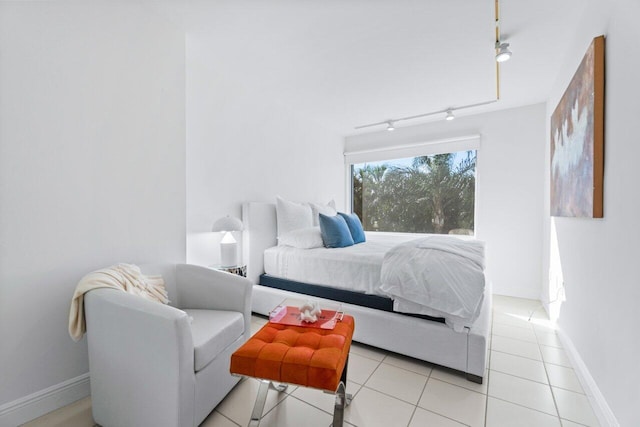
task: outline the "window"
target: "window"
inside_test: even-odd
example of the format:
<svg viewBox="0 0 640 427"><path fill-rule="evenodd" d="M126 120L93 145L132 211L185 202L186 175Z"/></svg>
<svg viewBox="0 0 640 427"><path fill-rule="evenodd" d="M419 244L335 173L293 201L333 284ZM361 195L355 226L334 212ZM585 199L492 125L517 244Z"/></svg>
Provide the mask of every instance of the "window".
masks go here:
<svg viewBox="0 0 640 427"><path fill-rule="evenodd" d="M477 153L475 149L443 153L357 163L347 162L350 167L351 177L352 210L361 218L365 230L374 231L446 234L473 234L475 226L475 177Z"/></svg>

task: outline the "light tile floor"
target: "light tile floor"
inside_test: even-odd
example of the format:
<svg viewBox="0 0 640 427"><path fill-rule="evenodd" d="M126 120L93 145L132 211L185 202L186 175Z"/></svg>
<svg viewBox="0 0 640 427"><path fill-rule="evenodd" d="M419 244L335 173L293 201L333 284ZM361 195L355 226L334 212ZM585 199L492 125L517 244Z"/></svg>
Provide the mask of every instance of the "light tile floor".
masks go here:
<svg viewBox="0 0 640 427"><path fill-rule="evenodd" d="M345 412L346 425L365 427L423 427L444 427L479 426L494 427L599 426L596 418L561 343L537 301L494 296L494 311L488 369L484 384L480 385L468 381L458 372L360 344L354 343L351 351L348 372L348 392L354 394L354 400ZM333 395L301 387L290 386L286 392L280 393L270 389L261 424L265 427L310 426L328 427L332 422ZM247 426L259 383L253 379L243 379L200 427ZM28 427L92 427L90 397L28 423ZM252 325L254 332L266 322L263 318L254 317ZM533 318L528 322L529 316L534 309Z"/></svg>

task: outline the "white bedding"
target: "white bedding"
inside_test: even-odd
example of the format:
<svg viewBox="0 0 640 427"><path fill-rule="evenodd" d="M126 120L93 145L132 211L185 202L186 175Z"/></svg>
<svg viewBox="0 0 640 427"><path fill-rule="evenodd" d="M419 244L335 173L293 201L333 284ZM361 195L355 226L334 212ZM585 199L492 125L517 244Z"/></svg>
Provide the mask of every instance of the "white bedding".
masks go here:
<svg viewBox="0 0 640 427"><path fill-rule="evenodd" d="M290 280L351 290L371 294L379 294L381 265L385 254L393 247L399 244L413 239L413 236L379 235L367 235L367 241L359 244L344 248L332 248L298 249L286 246L278 246L267 249L264 254L264 269L266 274Z"/></svg>
<svg viewBox="0 0 640 427"><path fill-rule="evenodd" d="M394 311L422 314L445 318L446 322L456 330L461 331L464 326L470 326L478 316L483 298L485 286L484 265L484 243L476 240L463 241L446 236L431 236L411 241L391 248L385 255L381 269L381 284L380 291L394 300Z"/></svg>

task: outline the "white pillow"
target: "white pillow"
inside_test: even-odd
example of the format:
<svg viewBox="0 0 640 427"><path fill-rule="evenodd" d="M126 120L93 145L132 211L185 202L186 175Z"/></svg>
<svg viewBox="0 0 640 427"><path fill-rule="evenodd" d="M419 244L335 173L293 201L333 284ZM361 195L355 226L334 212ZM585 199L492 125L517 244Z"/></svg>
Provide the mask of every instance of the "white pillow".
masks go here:
<svg viewBox="0 0 640 427"><path fill-rule="evenodd" d="M285 200L277 196L276 206L277 220L277 236L279 237L291 231L304 228L308 228L313 226L312 213L311 207L307 204L302 204Z"/></svg>
<svg viewBox="0 0 640 427"><path fill-rule="evenodd" d="M337 211L335 207L335 202L336 201L332 200L324 206L324 204L310 203L309 204L312 210L313 226L319 226L319 213L329 216L333 216L337 215Z"/></svg>
<svg viewBox="0 0 640 427"><path fill-rule="evenodd" d="M320 227L310 227L308 228L298 229L289 232L279 237L278 242L279 245L289 246L301 249L309 249L322 247L324 246L322 237Z"/></svg>

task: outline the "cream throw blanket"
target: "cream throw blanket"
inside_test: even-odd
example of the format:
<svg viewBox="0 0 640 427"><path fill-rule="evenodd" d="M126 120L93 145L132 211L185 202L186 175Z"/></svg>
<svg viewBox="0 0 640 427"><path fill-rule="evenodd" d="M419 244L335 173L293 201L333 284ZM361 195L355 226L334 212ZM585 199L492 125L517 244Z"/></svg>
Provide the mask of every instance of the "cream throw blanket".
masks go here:
<svg viewBox="0 0 640 427"><path fill-rule="evenodd" d="M79 341L82 337L86 330L83 302L85 293L98 288L110 288L120 290L165 304L169 301L162 276L147 276L142 274L138 266L127 264L117 264L110 267L92 272L83 277L77 285L71 303L69 318L69 333L74 341Z"/></svg>

